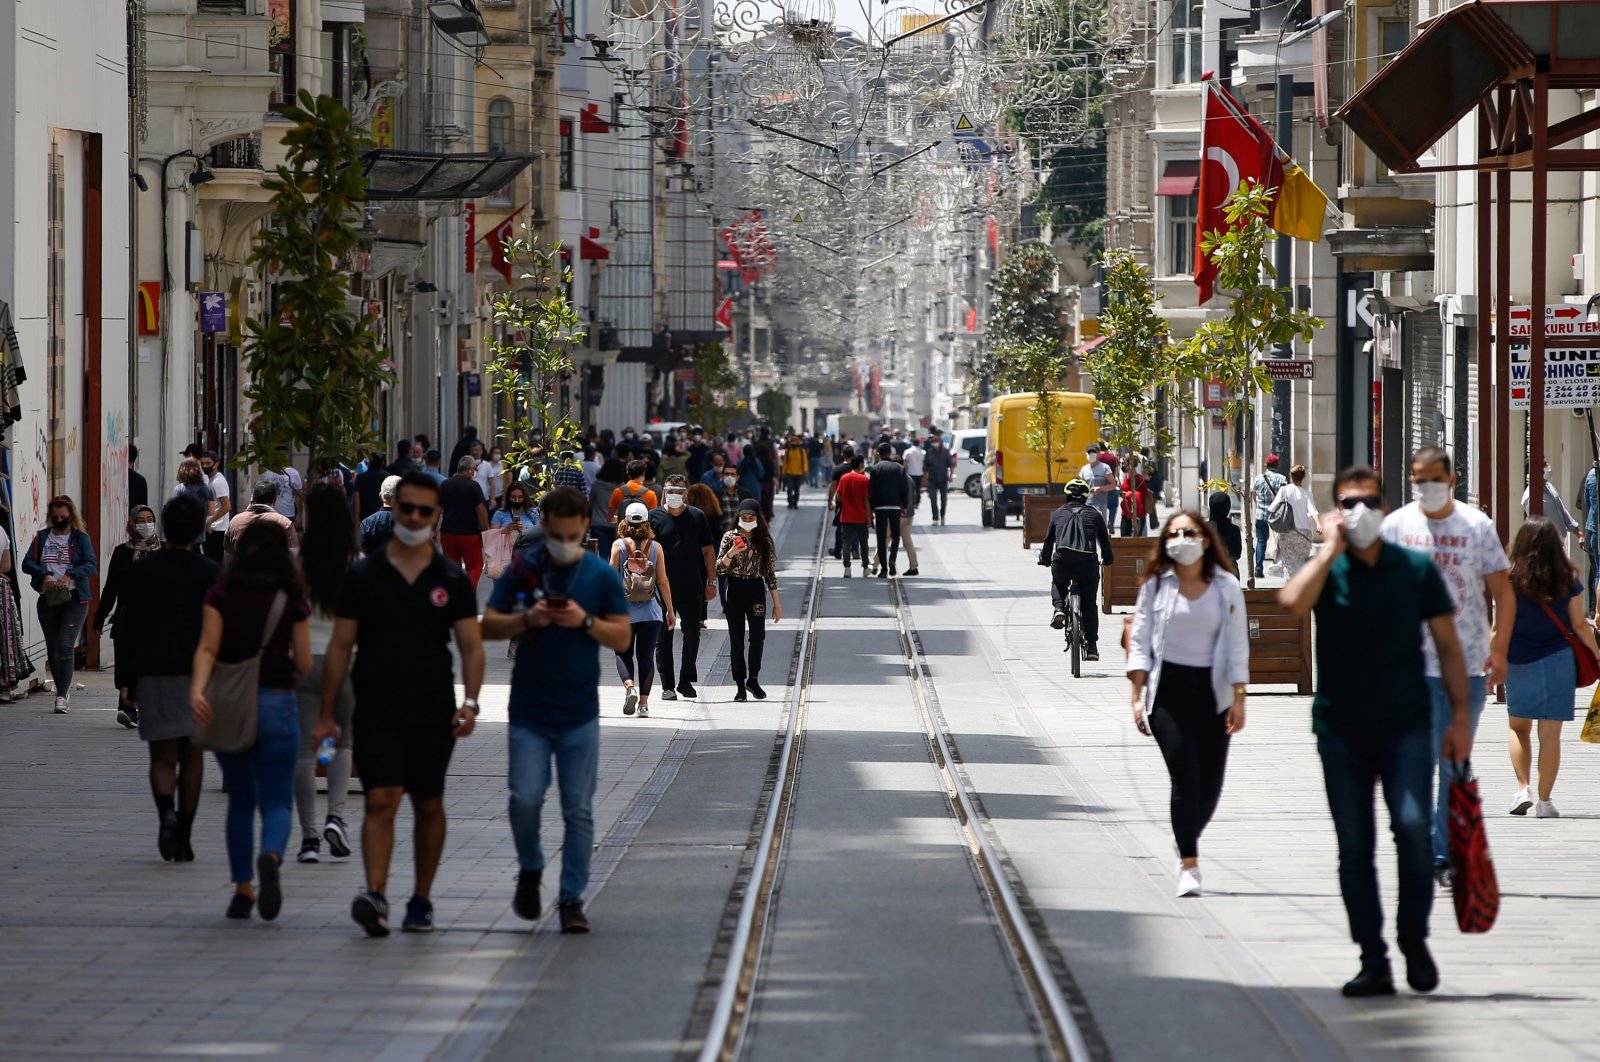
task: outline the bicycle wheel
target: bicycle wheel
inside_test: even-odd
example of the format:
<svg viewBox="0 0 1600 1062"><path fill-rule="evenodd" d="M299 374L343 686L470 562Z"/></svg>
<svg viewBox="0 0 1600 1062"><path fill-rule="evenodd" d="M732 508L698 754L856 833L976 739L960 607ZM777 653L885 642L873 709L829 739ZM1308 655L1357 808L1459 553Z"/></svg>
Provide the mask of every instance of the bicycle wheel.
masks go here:
<svg viewBox="0 0 1600 1062"><path fill-rule="evenodd" d="M1081 627L1081 613L1078 595L1072 594L1068 599L1067 639L1069 648L1071 673L1074 678L1081 678L1081 653L1083 641Z"/></svg>

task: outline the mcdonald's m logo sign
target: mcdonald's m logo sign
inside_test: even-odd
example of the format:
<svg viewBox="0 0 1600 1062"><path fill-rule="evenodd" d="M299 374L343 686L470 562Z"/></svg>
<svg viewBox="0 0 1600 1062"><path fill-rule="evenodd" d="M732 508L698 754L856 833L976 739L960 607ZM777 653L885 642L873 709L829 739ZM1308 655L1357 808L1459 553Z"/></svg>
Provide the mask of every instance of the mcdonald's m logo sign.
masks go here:
<svg viewBox="0 0 1600 1062"><path fill-rule="evenodd" d="M161 306L162 286L160 282L139 282L135 305L138 335L160 335L161 329L160 310Z"/></svg>

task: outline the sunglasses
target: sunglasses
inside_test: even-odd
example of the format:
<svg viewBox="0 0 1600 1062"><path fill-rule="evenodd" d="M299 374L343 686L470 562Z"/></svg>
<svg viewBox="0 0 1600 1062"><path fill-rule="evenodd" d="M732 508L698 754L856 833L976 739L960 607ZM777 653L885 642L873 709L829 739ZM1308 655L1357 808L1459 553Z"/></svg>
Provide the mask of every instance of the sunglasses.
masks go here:
<svg viewBox="0 0 1600 1062"><path fill-rule="evenodd" d="M426 518L432 517L437 511L437 506L403 502L398 502L395 507L402 515L416 515Z"/></svg>
<svg viewBox="0 0 1600 1062"><path fill-rule="evenodd" d="M1381 497L1377 495L1352 495L1339 498L1336 502L1341 509L1352 510L1358 507L1364 505L1370 508L1377 509L1381 507Z"/></svg>
<svg viewBox="0 0 1600 1062"><path fill-rule="evenodd" d="M1166 538L1171 539L1181 538L1186 539L1198 539L1203 537L1203 532L1195 528L1178 528L1167 533Z"/></svg>

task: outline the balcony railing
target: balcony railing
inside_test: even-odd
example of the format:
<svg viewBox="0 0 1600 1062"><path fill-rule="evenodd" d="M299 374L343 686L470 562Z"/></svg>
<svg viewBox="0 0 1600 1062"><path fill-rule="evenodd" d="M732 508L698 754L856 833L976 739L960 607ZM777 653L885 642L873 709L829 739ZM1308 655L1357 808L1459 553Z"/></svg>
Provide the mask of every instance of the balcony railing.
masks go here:
<svg viewBox="0 0 1600 1062"><path fill-rule="evenodd" d="M252 134L225 141L214 146L208 156L208 162L213 169L242 169L261 170L261 138L259 134Z"/></svg>

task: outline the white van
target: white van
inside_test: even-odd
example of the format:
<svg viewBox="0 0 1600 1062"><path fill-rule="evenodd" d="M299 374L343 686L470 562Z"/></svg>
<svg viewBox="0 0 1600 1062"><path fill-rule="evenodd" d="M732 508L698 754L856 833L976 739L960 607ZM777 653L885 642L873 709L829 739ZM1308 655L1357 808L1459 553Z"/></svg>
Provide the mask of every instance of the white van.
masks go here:
<svg viewBox="0 0 1600 1062"><path fill-rule="evenodd" d="M987 439L987 428L972 428L953 431L952 453L955 459L952 474L952 485L959 484L969 497L978 498L980 494Z"/></svg>

